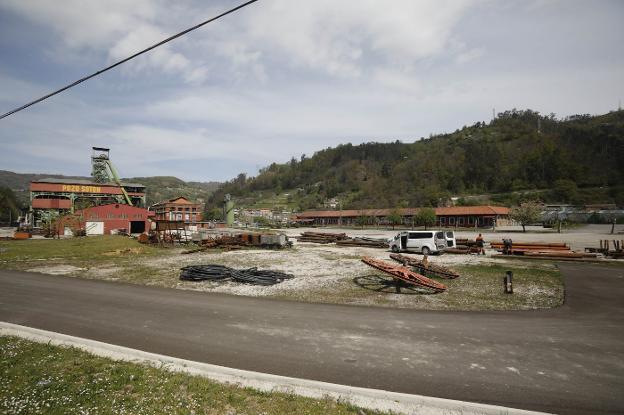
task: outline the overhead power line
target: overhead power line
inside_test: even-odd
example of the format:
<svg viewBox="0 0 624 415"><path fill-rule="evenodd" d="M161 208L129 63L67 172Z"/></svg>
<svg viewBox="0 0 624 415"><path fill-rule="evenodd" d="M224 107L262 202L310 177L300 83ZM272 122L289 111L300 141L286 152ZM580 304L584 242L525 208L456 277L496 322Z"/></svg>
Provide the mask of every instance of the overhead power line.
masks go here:
<svg viewBox="0 0 624 415"><path fill-rule="evenodd" d="M82 78L57 90L52 92L26 104L12 110L0 116L0 119L2 119L38 103L75 86L89 79L99 75L147 52L171 41L201 27L220 18L239 10L259 0L251 0L242 4L185 30L163 40L128 57L98 71Z"/></svg>

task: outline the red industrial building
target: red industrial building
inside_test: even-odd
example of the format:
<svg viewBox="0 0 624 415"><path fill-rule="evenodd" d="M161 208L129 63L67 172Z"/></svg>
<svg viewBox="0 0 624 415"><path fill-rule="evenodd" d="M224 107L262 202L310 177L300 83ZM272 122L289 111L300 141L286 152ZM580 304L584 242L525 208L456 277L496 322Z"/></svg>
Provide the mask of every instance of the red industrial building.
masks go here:
<svg viewBox="0 0 624 415"><path fill-rule="evenodd" d="M65 179L49 178L30 182L30 188L32 224L36 226L40 225L42 219L52 213L56 215L60 213L70 213L82 202L95 205L102 205L125 202L123 191L125 191L135 206L145 206L145 188L142 184L132 183L122 183L121 186L115 183L98 183L90 180L78 179Z"/></svg>
<svg viewBox="0 0 624 415"><path fill-rule="evenodd" d="M194 224L201 221L202 217L202 205L199 203L194 203L183 197L178 197L176 198L161 202L150 206L149 210L155 213L155 219L159 220L176 221L183 221L188 224Z"/></svg>
<svg viewBox="0 0 624 415"><path fill-rule="evenodd" d="M154 214L144 208L140 208L122 204L111 204L107 205L96 206L77 211L71 216L64 217L59 224L59 233L68 234L70 230L80 229L85 230L87 235L97 235L110 234L114 230L121 230L125 232L134 234L146 232L150 230L151 223L148 218Z"/></svg>

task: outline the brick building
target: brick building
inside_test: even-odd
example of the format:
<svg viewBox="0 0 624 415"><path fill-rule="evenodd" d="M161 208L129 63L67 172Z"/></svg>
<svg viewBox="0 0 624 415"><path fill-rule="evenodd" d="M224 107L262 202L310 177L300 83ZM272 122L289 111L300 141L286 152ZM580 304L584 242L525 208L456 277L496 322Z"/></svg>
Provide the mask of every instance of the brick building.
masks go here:
<svg viewBox="0 0 624 415"><path fill-rule="evenodd" d="M155 213L155 219L159 220L180 221L187 223L193 224L201 221L202 217L202 204L192 202L183 197L178 197L173 199L155 204L150 206L149 210Z"/></svg>
<svg viewBox="0 0 624 415"><path fill-rule="evenodd" d="M151 224L149 217L153 214L146 209L135 207L123 204L111 204L92 207L76 211L73 215L69 216L63 217L59 224L58 233L68 235L70 230L80 229L85 230L87 235L108 235L114 230L122 230L129 233L141 233L149 231Z"/></svg>

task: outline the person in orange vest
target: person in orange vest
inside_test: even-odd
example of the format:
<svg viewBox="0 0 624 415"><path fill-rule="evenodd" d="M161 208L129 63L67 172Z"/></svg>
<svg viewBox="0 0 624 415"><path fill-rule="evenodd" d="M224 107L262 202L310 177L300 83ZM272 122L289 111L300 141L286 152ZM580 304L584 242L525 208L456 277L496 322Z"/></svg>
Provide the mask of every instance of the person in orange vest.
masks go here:
<svg viewBox="0 0 624 415"><path fill-rule="evenodd" d="M480 254L485 255L484 242L484 238L483 238L481 233L479 233L479 234L476 238L476 244L479 249L480 250L476 253L479 255Z"/></svg>

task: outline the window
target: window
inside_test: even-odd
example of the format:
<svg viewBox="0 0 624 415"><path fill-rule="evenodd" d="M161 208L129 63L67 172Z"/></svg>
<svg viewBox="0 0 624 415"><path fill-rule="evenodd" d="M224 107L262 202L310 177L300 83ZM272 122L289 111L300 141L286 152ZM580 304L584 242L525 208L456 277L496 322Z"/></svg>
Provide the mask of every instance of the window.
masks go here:
<svg viewBox="0 0 624 415"><path fill-rule="evenodd" d="M464 217L459 217L458 219L458 223L459 225L463 225L464 223Z"/></svg>
<svg viewBox="0 0 624 415"><path fill-rule="evenodd" d="M449 220L449 225L454 225L455 223L455 219L454 217L450 217Z"/></svg>
<svg viewBox="0 0 624 415"><path fill-rule="evenodd" d="M446 218L444 217L440 217L440 224L443 225L446 223Z"/></svg>
<svg viewBox="0 0 624 415"><path fill-rule="evenodd" d="M436 238L440 239L444 239L444 232L437 232L436 234Z"/></svg>
<svg viewBox="0 0 624 415"><path fill-rule="evenodd" d="M426 239L434 237L432 232L409 232L409 234L408 238L411 239Z"/></svg>

